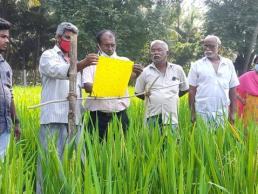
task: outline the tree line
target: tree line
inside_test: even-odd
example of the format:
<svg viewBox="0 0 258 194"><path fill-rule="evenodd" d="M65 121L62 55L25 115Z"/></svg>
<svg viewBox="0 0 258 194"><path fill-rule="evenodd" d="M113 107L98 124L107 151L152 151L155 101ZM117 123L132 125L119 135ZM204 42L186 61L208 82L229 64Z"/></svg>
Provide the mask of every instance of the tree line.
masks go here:
<svg viewBox="0 0 258 194"><path fill-rule="evenodd" d="M96 44L95 35L99 30L106 29L111 29L117 34L118 54L129 58L144 65L149 64L149 45L151 40L160 39L167 41L171 51L170 60L185 67L186 71L189 67L191 62L202 56L202 49L200 40L207 34L213 34L217 35L222 39L223 47L223 54L227 55L236 54L235 67L240 75L251 67L252 60L257 51L258 17L258 0L206 0L205 5L208 11L202 12L195 7L185 8L183 0L98 0L22 0L18 1L14 0L0 0L0 16L10 21L13 25L11 32L11 45L5 56L14 70L32 70L29 76L32 81L36 84L38 75L37 70L40 56L43 51L51 47L55 44L54 36L57 25L63 21L68 21L73 23L79 28L78 51L78 57L82 58L88 53L97 51Z"/></svg>

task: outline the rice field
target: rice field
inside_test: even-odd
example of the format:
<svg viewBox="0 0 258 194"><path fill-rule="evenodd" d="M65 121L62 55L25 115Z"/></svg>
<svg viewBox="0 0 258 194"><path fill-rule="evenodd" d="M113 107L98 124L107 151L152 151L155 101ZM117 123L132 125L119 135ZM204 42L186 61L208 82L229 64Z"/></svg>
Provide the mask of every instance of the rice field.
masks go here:
<svg viewBox="0 0 258 194"><path fill-rule="evenodd" d="M63 160L59 161L54 142L50 143L47 154L43 152L38 143L39 119L39 109L30 110L26 107L39 103L40 95L40 87L15 87L14 92L17 111L21 121L22 135L20 141L16 142L12 138L6 158L0 164L0 194L28 194L35 193L36 181L37 155L40 155L43 166L44 176L44 194L69 194L73 193L98 194L182 194L186 193L211 194L258 194L258 130L254 123L250 123L247 129L243 129L241 120L237 120L235 133L229 125L215 130L209 130L201 121L194 127L190 122L190 116L186 96L181 99L179 119L180 130L172 134L168 129L161 135L156 127L150 131L143 126L143 103L136 98L132 99L128 112L130 120L130 127L126 136L123 135L117 123L112 121L106 141L100 142L96 134L90 135L85 129L79 143L76 147L73 141L65 147ZM133 89L129 89L132 94ZM87 123L87 113L85 119Z"/></svg>

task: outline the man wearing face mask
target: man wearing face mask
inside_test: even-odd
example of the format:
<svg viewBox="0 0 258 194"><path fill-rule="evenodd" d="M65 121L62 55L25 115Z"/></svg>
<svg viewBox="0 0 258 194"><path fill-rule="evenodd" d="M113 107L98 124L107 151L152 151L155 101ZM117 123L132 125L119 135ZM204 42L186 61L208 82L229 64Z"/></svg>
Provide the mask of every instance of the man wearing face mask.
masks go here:
<svg viewBox="0 0 258 194"><path fill-rule="evenodd" d="M237 88L237 96L238 102L237 100L238 110L239 116L242 117L245 125L246 127L250 121L254 122L254 123L258 124L258 55L254 60L254 69L255 70L249 71L245 73L239 77L240 84Z"/></svg>
<svg viewBox="0 0 258 194"><path fill-rule="evenodd" d="M71 36L74 34L78 34L78 28L72 24L67 22L64 22L58 25L55 38L56 38L56 43L54 48L44 51L40 59L39 68L42 81L41 104L50 101L64 99L68 98L69 88L69 82L68 73L70 65L70 59L69 52L71 44ZM60 158L62 158L64 147L67 140L68 134L68 114L69 106L68 102L63 102L59 103L54 103L46 105L41 107L40 120L40 132L39 136L40 142L43 148L47 151L48 142L48 138L54 138L54 135L57 135L57 150ZM95 54L89 54L82 60L77 63L77 97L81 97L81 70L90 65L96 64L99 57ZM78 100L76 110L76 125L79 125L81 114L80 112L81 108L81 104ZM37 193L41 193L40 180L37 184ZM38 170L39 178L41 177L41 170L39 166Z"/></svg>
<svg viewBox="0 0 258 194"><path fill-rule="evenodd" d="M192 64L188 76L190 88L189 91L189 104L191 111L191 121L194 122L196 121L196 114L198 115L211 127L217 128L220 125L224 125L224 117L228 117L228 119L233 125L235 118L235 111L236 107L235 103L236 95L236 87L239 83L235 70L234 66L231 60L223 57L218 54L221 43L220 39L216 36L212 35L208 35L203 41L204 55L206 56Z"/></svg>
<svg viewBox="0 0 258 194"><path fill-rule="evenodd" d="M129 98L126 99L99 100L98 99L92 100L87 100L86 105L86 109L90 111L90 120L88 124L88 128L91 132L95 128L99 128L99 134L100 138L105 137L109 122L116 116L121 122L123 130L126 131L129 124L129 120L127 115L126 110L129 106ZM125 57L121 57L117 55L116 50L116 41L114 32L107 30L102 30L96 35L98 49L99 51L99 55L114 58L116 59L129 60ZM91 93L93 85L94 77L96 69L96 66L91 66L84 69L83 74L83 82L86 93ZM135 64L133 70L131 77L131 79L135 79L142 71L142 66ZM128 90L125 95L128 96Z"/></svg>

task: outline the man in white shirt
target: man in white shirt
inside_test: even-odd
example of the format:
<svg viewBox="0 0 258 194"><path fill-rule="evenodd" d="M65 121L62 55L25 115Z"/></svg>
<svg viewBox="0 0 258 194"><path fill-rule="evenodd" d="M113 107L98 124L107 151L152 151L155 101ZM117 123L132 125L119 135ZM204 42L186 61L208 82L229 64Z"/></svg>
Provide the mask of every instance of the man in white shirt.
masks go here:
<svg viewBox="0 0 258 194"><path fill-rule="evenodd" d="M64 22L58 25L55 38L56 38L56 45L51 49L44 51L40 59L39 68L42 81L41 104L50 101L64 99L68 98L69 88L69 82L68 73L70 65L70 60L69 53L71 41L70 41L72 34L78 34L78 28L72 24L67 22ZM40 132L39 136L40 142L43 148L47 150L49 138L53 139L56 134L57 136L57 140L56 144L58 153L60 158L62 158L64 147L67 141L68 133L68 113L69 107L68 102L62 102L60 103L54 103L45 105L41 107L40 118ZM96 54L89 54L89 55L79 62L78 61L77 68L78 73L77 76L77 96L80 97L81 91L81 75L80 71L87 66L97 63L98 57ZM76 125L79 125L80 117L81 117L80 110L81 103L77 101L76 114ZM39 181L37 183L37 193L41 193L41 187ZM38 169L39 178L42 178L41 171L40 163L39 162Z"/></svg>
<svg viewBox="0 0 258 194"><path fill-rule="evenodd" d="M135 87L135 93L138 94L143 92L147 89L150 93L147 99L144 98L147 96L141 95L137 97L148 101L147 106L145 112L145 118L147 121L148 125L150 125L158 123L160 130L166 125L171 125L173 131L178 125L178 114L179 96L183 95L188 91L189 87L187 81L186 76L182 67L178 65L171 63L167 62L168 52L168 45L164 41L158 40L154 40L151 44L150 52L153 63L144 68L143 72L141 74L137 79Z"/></svg>
<svg viewBox="0 0 258 194"><path fill-rule="evenodd" d="M88 125L88 130L91 132L96 127L99 131L99 135L102 140L105 135L108 127L108 123L116 116L121 122L123 130L126 131L129 124L129 120L126 111L129 106L130 102L129 98L125 99L120 99L104 100L92 99L86 101L86 109L90 111L90 119ZM118 59L129 60L125 57L121 57L116 54L116 41L114 32L110 30L102 30L96 35L98 50L99 48L99 55ZM83 69L83 84L86 92L91 94L93 85L96 68L96 66L91 66ZM135 64L133 70L131 77L131 79L135 79L142 71L142 66ZM126 91L125 96L126 98L128 95L128 91Z"/></svg>
<svg viewBox="0 0 258 194"><path fill-rule="evenodd" d="M221 43L220 39L216 36L212 35L208 35L203 42L204 53L205 57L197 61L191 65L190 71L188 76L190 88L189 91L189 104L191 111L191 121L194 122L196 121L196 113L203 118L205 122L216 128L220 125L224 124L224 117L228 117L229 120L233 125L234 121L235 111L236 107L235 103L236 93L236 87L239 83L235 70L234 66L231 60L223 57L218 54Z"/></svg>

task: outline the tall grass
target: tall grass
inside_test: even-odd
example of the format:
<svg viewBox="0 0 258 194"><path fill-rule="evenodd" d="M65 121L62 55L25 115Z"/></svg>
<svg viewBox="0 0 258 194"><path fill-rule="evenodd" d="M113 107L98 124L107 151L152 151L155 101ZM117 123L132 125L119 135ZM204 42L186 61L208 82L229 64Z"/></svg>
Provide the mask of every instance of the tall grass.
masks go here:
<svg viewBox="0 0 258 194"><path fill-rule="evenodd" d="M59 161L54 142L50 142L47 154L38 146L39 116L39 110L28 110L27 106L39 103L40 88L27 88L15 87L16 108L21 119L22 135L21 141L15 142L12 138L8 153L4 161L0 162L0 193L35 193L37 156L40 155L44 174L44 183L43 188L46 193L83 193L87 194L102 193L113 194L130 193L154 194L159 193L235 193L258 194L258 130L254 123L250 123L247 129L243 129L241 121L237 121L236 126L241 141L235 138L228 125L215 131L208 130L204 123L200 122L194 127L189 121L189 113L186 98L181 99L180 112L180 130L176 133L170 133L169 129L165 129L164 133L160 134L158 129L154 128L151 132L143 126L143 102L134 98L128 111L130 119L130 125L127 135L122 134L119 123L115 121L110 124L107 140L100 142L96 133L90 134L85 129L81 137L79 145L74 146L74 141L67 145L64 152L63 160ZM85 118L87 123L87 114Z"/></svg>

